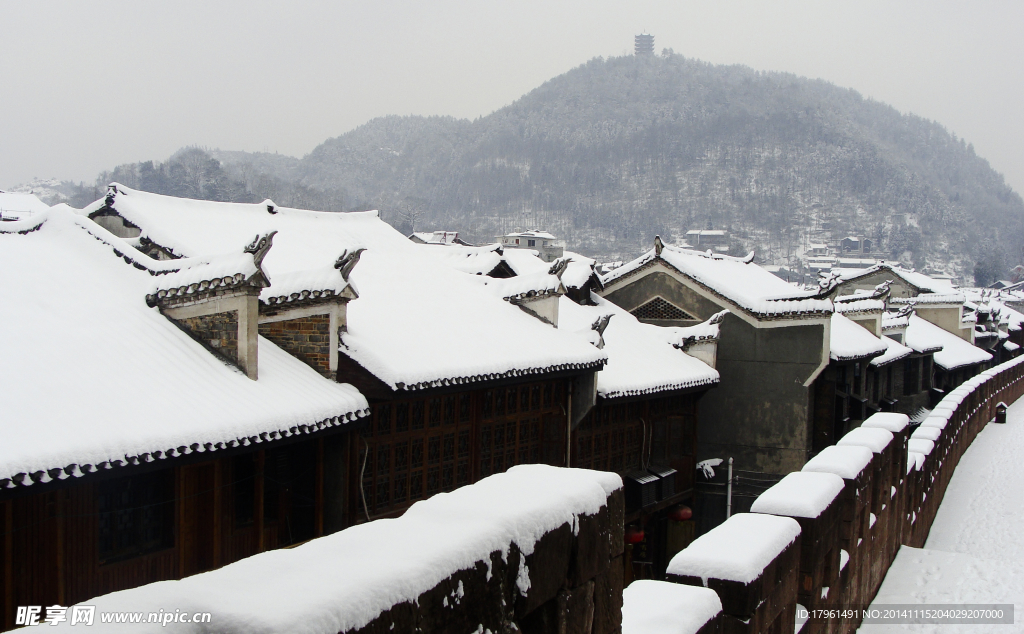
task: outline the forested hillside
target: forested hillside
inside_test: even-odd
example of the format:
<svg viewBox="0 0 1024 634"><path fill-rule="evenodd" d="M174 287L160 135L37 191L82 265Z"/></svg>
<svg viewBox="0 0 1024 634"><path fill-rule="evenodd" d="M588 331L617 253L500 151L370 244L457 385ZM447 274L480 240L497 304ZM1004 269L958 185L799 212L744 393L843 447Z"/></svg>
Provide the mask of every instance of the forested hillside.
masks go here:
<svg viewBox="0 0 1024 634"><path fill-rule="evenodd" d="M217 199L258 200L269 197L281 204L326 209L380 208L386 220L405 230L458 229L468 238L483 241L508 228L544 228L565 238L572 249L610 259L633 257L657 234L680 241L685 230L695 228L729 229L738 249L755 249L761 262L783 264L801 252L806 244L856 234L872 238L889 257L962 275L967 281L979 261L995 276L1024 261L1024 202L968 143L934 123L863 98L855 91L791 75L712 65L674 55L648 59L630 57L595 59L546 83L505 108L473 121L439 117L382 117L324 143L302 159L265 154L184 150L164 163L123 166L100 177L156 191Z"/></svg>

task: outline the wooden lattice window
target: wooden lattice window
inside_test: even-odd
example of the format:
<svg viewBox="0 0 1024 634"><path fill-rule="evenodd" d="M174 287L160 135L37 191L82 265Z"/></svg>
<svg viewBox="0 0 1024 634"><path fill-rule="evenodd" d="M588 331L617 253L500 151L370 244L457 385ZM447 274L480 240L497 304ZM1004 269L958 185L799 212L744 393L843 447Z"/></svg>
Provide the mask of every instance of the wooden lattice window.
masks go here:
<svg viewBox="0 0 1024 634"><path fill-rule="evenodd" d="M443 491L450 491L517 464L540 462L564 463L564 417L561 400L565 383L551 382L375 404L370 424L363 430L356 475L361 474L360 506L365 501L365 511L374 516L396 512L415 502ZM552 462L551 455L562 458L560 462Z"/></svg>
<svg viewBox="0 0 1024 634"><path fill-rule="evenodd" d="M174 515L173 472L169 469L154 472L119 478L100 483L97 487L98 555L102 563L118 561L147 554L173 545L173 523Z"/></svg>
<svg viewBox="0 0 1024 634"><path fill-rule="evenodd" d="M685 311L670 303L660 297L656 297L648 302L630 312L639 319L656 320L696 320L696 318Z"/></svg>
<svg viewBox="0 0 1024 634"><path fill-rule="evenodd" d="M644 440L644 426L640 404L620 404L610 405L604 404L595 408L574 432L574 454L572 462L573 467L619 472L620 473L640 467L641 451Z"/></svg>

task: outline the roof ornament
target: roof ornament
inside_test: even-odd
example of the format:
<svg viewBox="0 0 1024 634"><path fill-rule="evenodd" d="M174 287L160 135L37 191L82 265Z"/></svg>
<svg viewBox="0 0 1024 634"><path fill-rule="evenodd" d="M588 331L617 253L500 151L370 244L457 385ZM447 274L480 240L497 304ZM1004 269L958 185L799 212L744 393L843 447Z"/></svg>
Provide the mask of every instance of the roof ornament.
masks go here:
<svg viewBox="0 0 1024 634"><path fill-rule="evenodd" d="M120 193L117 186L117 183L112 183L108 185L107 192L105 198L105 203L108 207L113 205L115 196Z"/></svg>
<svg viewBox="0 0 1024 634"><path fill-rule="evenodd" d="M605 343L603 338L603 334L614 314L607 314L600 317L591 325L591 329L597 333L598 337L598 342L595 344L598 349L603 349Z"/></svg>
<svg viewBox="0 0 1024 634"><path fill-rule="evenodd" d="M553 263L548 272L549 275L555 275L560 280L562 276L567 269L568 265L572 262L572 258L560 258Z"/></svg>
<svg viewBox="0 0 1024 634"><path fill-rule="evenodd" d="M911 301L900 309L896 316L898 318L908 317L912 314L914 309L915 301Z"/></svg>
<svg viewBox="0 0 1024 634"><path fill-rule="evenodd" d="M727 308L717 313L707 320L707 324L712 325L717 325L723 322L726 315L727 315L731 312Z"/></svg>
<svg viewBox="0 0 1024 634"><path fill-rule="evenodd" d="M753 262L755 255L755 253L752 249L741 261L745 264L749 264Z"/></svg>
<svg viewBox="0 0 1024 634"><path fill-rule="evenodd" d="M265 206L268 213L272 214L277 214L279 210L277 205L271 199L266 199L261 204Z"/></svg>
<svg viewBox="0 0 1024 634"><path fill-rule="evenodd" d="M664 244L659 234L654 237L654 247L656 256L660 257L662 252L664 248Z"/></svg>
<svg viewBox="0 0 1024 634"><path fill-rule="evenodd" d="M840 275L834 271L824 272L823 270L820 274L818 285L821 292L825 292L830 291L838 285L840 280Z"/></svg>
<svg viewBox="0 0 1024 634"><path fill-rule="evenodd" d="M244 252L253 254L254 261L257 268L261 269L262 262L272 245L273 239L277 232L276 230L262 236L257 235L252 242L244 250Z"/></svg>
<svg viewBox="0 0 1024 634"><path fill-rule="evenodd" d="M339 269L344 280L348 281L350 273L359 261L361 254L367 249L363 248L359 248L349 254L347 248L336 261L333 268Z"/></svg>

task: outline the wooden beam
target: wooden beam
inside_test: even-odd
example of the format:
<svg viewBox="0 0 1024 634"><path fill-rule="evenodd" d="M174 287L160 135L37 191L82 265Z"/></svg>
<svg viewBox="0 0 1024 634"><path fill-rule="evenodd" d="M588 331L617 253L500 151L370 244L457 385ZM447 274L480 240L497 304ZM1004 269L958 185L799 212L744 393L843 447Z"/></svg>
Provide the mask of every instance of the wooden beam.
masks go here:
<svg viewBox="0 0 1024 634"><path fill-rule="evenodd" d="M223 514L223 470L225 459L216 459L214 463L213 517L213 568L219 568L222 564L222 531L223 525L222 520Z"/></svg>
<svg viewBox="0 0 1024 634"><path fill-rule="evenodd" d="M256 455L255 496L254 504L255 508L255 523L257 530L257 552L262 552L265 550L264 521L264 480L265 450L258 450Z"/></svg>
<svg viewBox="0 0 1024 634"><path fill-rule="evenodd" d="M55 499L56 525L56 549L57 587L58 605L67 605L66 596L66 567L65 556L66 516L66 505L65 501L69 492L65 489L54 492Z"/></svg>
<svg viewBox="0 0 1024 634"><path fill-rule="evenodd" d="M315 536L319 537L323 535L324 514L324 441L322 437L316 440L316 453L315 486L314 500L315 506Z"/></svg>
<svg viewBox="0 0 1024 634"><path fill-rule="evenodd" d="M5 607L3 618L0 623L5 629L12 628L15 614L14 594L13 559L13 540L14 528L13 524L14 506L13 501L5 501L2 508L4 517L4 560L5 564L4 577L4 593L3 602Z"/></svg>

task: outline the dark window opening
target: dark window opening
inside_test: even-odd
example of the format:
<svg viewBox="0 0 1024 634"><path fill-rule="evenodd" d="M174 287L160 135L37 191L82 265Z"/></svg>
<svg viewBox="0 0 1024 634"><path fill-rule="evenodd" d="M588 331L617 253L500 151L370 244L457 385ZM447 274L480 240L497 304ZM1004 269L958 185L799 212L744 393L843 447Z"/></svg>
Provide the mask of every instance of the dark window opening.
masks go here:
<svg viewBox="0 0 1024 634"><path fill-rule="evenodd" d="M234 513L234 528L243 528L253 525L255 517L256 479L256 453L236 455L232 460L231 466L232 480L231 488L232 492Z"/></svg>
<svg viewBox="0 0 1024 634"><path fill-rule="evenodd" d="M117 479L97 484L98 522L98 552L101 563L109 563L139 556L173 546L173 470L168 470Z"/></svg>

